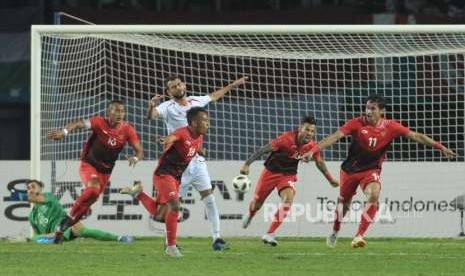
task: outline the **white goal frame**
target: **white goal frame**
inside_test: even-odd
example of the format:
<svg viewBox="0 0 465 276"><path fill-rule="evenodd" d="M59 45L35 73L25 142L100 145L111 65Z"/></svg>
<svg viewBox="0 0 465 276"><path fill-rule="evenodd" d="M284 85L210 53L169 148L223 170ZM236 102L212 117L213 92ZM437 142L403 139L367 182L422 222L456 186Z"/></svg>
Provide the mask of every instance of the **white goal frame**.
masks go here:
<svg viewBox="0 0 465 276"><path fill-rule="evenodd" d="M321 25L131 25L33 25L31 28L31 108L30 149L31 167L30 174L31 178L40 179L41 141L40 137L41 115L40 107L41 107L40 97L41 93L41 34L58 33L79 34L86 33L90 34L107 33L150 33L191 34L309 34L352 34L356 33L371 34L389 34L420 33L424 34L431 33L465 33L465 25L357 25L353 26L349 25L331 25L327 26Z"/></svg>

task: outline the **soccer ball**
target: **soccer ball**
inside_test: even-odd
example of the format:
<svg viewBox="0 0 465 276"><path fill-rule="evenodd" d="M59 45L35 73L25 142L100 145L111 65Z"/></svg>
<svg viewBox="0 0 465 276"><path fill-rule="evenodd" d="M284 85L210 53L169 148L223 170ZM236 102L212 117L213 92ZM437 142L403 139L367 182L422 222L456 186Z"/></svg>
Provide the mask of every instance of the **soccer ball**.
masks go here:
<svg viewBox="0 0 465 276"><path fill-rule="evenodd" d="M232 180L232 183L234 190L240 193L244 193L248 191L251 187L251 182L246 175L241 174L237 176Z"/></svg>

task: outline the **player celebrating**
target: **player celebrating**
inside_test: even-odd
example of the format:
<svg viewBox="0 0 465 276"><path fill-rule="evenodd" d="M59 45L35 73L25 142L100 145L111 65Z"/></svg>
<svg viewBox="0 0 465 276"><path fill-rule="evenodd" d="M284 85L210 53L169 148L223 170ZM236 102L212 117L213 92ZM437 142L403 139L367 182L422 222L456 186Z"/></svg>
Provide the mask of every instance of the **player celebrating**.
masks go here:
<svg viewBox="0 0 465 276"><path fill-rule="evenodd" d="M440 143L421 133L412 131L393 120L385 119L385 99L379 95L371 95L366 100L366 108L365 115L349 120L339 130L320 141L307 155L310 156L335 143L345 136L351 136L352 140L347 157L341 166L340 177L341 183L337 209L333 226L333 231L327 239L327 246L335 247L342 220L349 209L352 198L356 193L356 189L359 185L367 198L367 203L364 208L358 230L351 244L353 248L365 247L364 234L376 215L381 185L380 175L383 161L390 144L396 137L404 136L411 140L437 149L449 159L453 159L456 154Z"/></svg>
<svg viewBox="0 0 465 276"><path fill-rule="evenodd" d="M55 242L58 243L62 241L64 232L80 220L89 210L91 205L96 202L100 194L105 190L111 175L114 166L119 154L127 142L131 145L136 155L128 157L129 166L134 166L143 156L143 151L136 132L134 128L128 123L123 121L125 113L124 104L120 101L114 100L109 104L108 111L108 119L100 116L95 116L85 120L78 120L68 123L64 129L49 131L48 136L53 139L60 140L73 131L86 128L92 131L92 135L88 139L81 153L81 161L79 172L82 182L85 188L82 193L73 205L69 215L64 219L56 233Z"/></svg>
<svg viewBox="0 0 465 276"><path fill-rule="evenodd" d="M157 192L155 200L151 198L147 194L142 191L140 182L136 183L136 186L124 189L128 193L139 199L152 216L158 217L160 212L165 212L158 209L158 205L165 205L169 208L161 219L165 222L166 228L166 248L165 253L170 256L177 257L181 257L182 255L176 245L177 220L180 207L179 191L180 187L181 177L191 161L197 154L202 146L204 134L207 132L209 124L206 110L201 107L193 107L187 111L186 116L188 122L188 126L177 129L169 135L160 139L160 144L166 146L166 149L161 156L153 176L153 184Z"/></svg>
<svg viewBox="0 0 465 276"><path fill-rule="evenodd" d="M249 205L249 212L245 217L243 223L243 228L247 228L255 214L260 208L270 193L275 189L277 190L281 199L281 203L266 234L262 238L263 243L275 246L278 244L275 238L275 232L285 218L288 214L295 195L295 184L297 181L297 172L298 164L302 156L313 148L317 144L313 139L315 134L316 126L316 120L312 117L304 117L298 130L286 132L279 136L268 144L252 154L241 168L240 173L245 175L249 175L249 166L257 159L264 154L271 153L268 157L264 164L265 167L261 174L255 189L254 196ZM324 175L333 187L338 187L339 183L332 177L319 153L312 155L317 167Z"/></svg>
<svg viewBox="0 0 465 276"><path fill-rule="evenodd" d="M162 96L158 95L154 96L149 103L148 116L150 120L161 118L165 123L168 133L171 133L177 129L188 125L186 118L186 112L193 107L204 107L212 101L216 102L231 90L245 83L248 77L243 77L233 82L229 85L205 96L186 96L186 86L179 77L170 77L167 83L166 92L172 99L159 104L159 102ZM199 155L195 155L182 177L181 180L180 197L186 197L190 184L200 193L201 198L205 205L207 217L211 226L213 242L212 247L215 250L223 250L229 248L229 244L224 241L220 236L220 225L219 214L213 193L210 179L204 157ZM135 193L143 187L141 186L134 186Z"/></svg>
<svg viewBox="0 0 465 276"><path fill-rule="evenodd" d="M50 243L54 241L54 231L62 220L66 217L66 213L62 206L54 195L50 193L43 193L42 191L44 186L42 182L37 180L30 180L26 182L27 190L27 194L15 192L12 193L12 197L22 200L30 202L33 206L28 218L34 232L33 241L40 243ZM63 236L65 241L70 241L78 237L90 238L103 241L115 241L125 243L131 243L134 238L126 235L121 236L95 229L86 228L80 221L64 232Z"/></svg>

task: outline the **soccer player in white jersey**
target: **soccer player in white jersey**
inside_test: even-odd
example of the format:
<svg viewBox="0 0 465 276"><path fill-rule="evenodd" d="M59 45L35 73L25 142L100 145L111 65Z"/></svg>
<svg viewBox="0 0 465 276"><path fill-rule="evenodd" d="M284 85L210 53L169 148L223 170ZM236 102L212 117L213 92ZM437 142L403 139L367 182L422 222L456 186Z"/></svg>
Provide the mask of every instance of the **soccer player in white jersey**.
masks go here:
<svg viewBox="0 0 465 276"><path fill-rule="evenodd" d="M186 117L186 112L193 107L203 107L212 102L216 102L233 89L245 83L248 77L243 77L220 89L204 96L187 96L185 83L178 76L173 76L168 79L165 91L171 99L160 104L162 95L155 95L149 103L148 112L147 116L149 120L154 120L160 117L165 123L168 133L171 133L177 129L188 125ZM181 179L180 196L186 197L190 184L200 193L201 198L205 205L207 216L211 226L213 241L212 248L216 251L220 251L229 248L229 244L224 241L220 236L220 225L219 214L212 191L211 181L208 172L204 157L196 154L183 174ZM141 183L134 185L129 193L136 194L142 189Z"/></svg>

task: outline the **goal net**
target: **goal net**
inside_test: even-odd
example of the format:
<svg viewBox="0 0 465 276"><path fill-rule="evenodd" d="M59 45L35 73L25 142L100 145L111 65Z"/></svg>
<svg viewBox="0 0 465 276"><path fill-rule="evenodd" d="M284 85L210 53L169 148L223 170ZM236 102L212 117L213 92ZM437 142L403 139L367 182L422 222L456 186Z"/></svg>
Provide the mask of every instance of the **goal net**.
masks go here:
<svg viewBox="0 0 465 276"><path fill-rule="evenodd" d="M398 120L411 128L430 135L452 148L463 158L464 108L464 65L465 33L423 32L419 30L412 32L370 33L362 32L319 32L317 27L298 33L261 31L253 32L181 32L157 32L155 28L137 32L119 31L117 27L114 32L89 32L90 26L82 26L80 31L54 33L50 31L41 34L40 83L40 160L76 159L87 134L72 135L59 145L45 138L48 130L62 127L71 119L88 117L97 114L104 114L109 100L122 99L126 103L127 119L134 124L140 135L147 159L156 159L160 152L151 138L164 132L163 124L149 124L146 119L147 100L154 95L163 93L168 75L178 75L186 82L189 95L203 95L213 91L244 75L249 76L248 85L232 92L218 103L210 106L211 130L206 141L210 160L243 160L253 151L280 133L295 126L304 114L314 115L318 121L318 137L322 137L337 129L344 121L362 113L366 96L373 93L383 94L388 100L388 116ZM398 140L387 158L393 161L442 161L437 151ZM325 151L325 159L339 161L346 155L347 142ZM55 28L65 30L65 26Z"/></svg>
<svg viewBox="0 0 465 276"><path fill-rule="evenodd" d="M295 128L303 115L313 115L318 121L317 140L332 133L347 120L364 113L365 97L374 93L384 95L388 101L387 116L400 121L413 130L428 134L457 152L459 161L464 162L464 77L465 28L421 26L405 27L293 26L44 26L33 27L32 110L32 171L34 177L52 171L50 182L59 181L59 161L72 162L65 166L77 172L76 161L88 133L82 132L70 135L60 142L51 141L45 136L49 130L63 127L70 120L105 114L109 99L122 99L126 105L126 119L134 125L140 136L146 160L156 160L162 151L154 142L154 137L166 134L163 122L149 122L146 118L147 101L156 94L163 94L167 78L175 74L185 81L189 95L204 95L222 87L243 76L250 77L246 85L232 91L217 103L208 105L210 129L205 142L209 160L245 160L250 154L282 132ZM398 138L387 153L387 160L407 162L432 161L445 162L438 151ZM343 141L323 151L324 160L340 162L346 156L349 139Z"/></svg>

